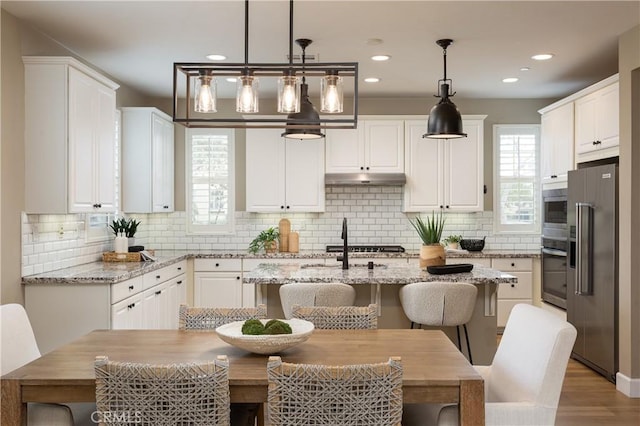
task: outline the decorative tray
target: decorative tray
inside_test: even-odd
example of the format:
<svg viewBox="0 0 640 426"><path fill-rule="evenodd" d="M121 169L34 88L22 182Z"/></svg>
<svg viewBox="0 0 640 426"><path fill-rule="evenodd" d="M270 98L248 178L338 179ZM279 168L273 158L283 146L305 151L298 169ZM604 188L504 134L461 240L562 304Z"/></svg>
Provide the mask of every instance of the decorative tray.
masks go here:
<svg viewBox="0 0 640 426"><path fill-rule="evenodd" d="M441 275L442 274L449 274L470 272L473 268L473 264L451 264L453 265L431 266L427 266L427 271L431 274Z"/></svg>

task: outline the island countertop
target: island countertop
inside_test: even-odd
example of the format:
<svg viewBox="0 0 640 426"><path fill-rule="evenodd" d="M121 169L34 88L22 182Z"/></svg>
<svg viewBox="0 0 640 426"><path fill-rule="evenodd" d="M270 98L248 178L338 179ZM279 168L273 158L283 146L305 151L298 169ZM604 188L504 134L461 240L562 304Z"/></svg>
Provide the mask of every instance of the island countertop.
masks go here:
<svg viewBox="0 0 640 426"><path fill-rule="evenodd" d="M260 263L258 267L248 272L243 275L243 283L262 284L313 283L323 283L339 282L347 284L376 284L399 285L417 282L439 281L456 282L465 282L473 284L489 284L512 283L518 282L516 277L494 269L475 264L473 270L467 273L445 274L440 275L432 274L414 265L374 265L374 269L368 269L366 265L351 265L349 269L343 270L340 265L327 266L320 264L286 264Z"/></svg>

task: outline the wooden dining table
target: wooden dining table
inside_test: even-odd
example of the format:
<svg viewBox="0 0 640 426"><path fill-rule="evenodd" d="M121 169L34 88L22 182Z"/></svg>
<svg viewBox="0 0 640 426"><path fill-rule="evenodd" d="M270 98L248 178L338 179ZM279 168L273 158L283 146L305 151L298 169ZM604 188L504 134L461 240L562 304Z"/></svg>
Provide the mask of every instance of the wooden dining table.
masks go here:
<svg viewBox="0 0 640 426"><path fill-rule="evenodd" d="M5 426L26 424L26 403L31 402L84 402L95 401L95 385L94 362L96 355L107 355L110 360L163 364L212 360L218 355L227 355L230 363L229 372L231 402L267 402L267 356L249 353L224 342L212 331L146 330L96 330L35 360L30 363L3 376L1 380L1 424ZM484 386L482 378L444 333L438 330L378 329L374 330L315 330L308 340L281 352L282 361L296 363L338 365L383 362L393 355L401 357L403 369L403 398L405 403L459 403L461 425L484 425Z"/></svg>

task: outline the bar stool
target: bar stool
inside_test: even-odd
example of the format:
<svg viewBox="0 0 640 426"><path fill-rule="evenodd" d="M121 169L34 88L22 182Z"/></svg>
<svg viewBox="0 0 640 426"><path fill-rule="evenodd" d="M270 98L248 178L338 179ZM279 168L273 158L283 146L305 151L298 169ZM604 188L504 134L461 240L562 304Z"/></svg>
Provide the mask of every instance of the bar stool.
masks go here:
<svg viewBox="0 0 640 426"><path fill-rule="evenodd" d="M460 332L460 324L464 329L469 360L473 364L468 334L466 326L473 314L478 289L472 284L460 282L419 282L402 286L399 293L401 304L405 314L411 322L411 329L415 324L440 327L445 326L456 326L458 347L461 351Z"/></svg>
<svg viewBox="0 0 640 426"><path fill-rule="evenodd" d="M283 311L286 319L292 318L292 309L293 305L306 306L349 306L354 304L356 295L355 289L350 285L342 283L289 283L281 286L279 292Z"/></svg>

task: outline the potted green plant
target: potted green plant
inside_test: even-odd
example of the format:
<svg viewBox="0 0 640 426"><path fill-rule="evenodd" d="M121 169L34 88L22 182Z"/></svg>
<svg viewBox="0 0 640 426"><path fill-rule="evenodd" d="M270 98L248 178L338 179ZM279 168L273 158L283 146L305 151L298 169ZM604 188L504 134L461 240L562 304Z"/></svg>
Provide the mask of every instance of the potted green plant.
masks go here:
<svg viewBox="0 0 640 426"><path fill-rule="evenodd" d="M458 249L458 247L459 243L463 236L459 235L451 235L449 236L443 240L447 247L451 249Z"/></svg>
<svg viewBox="0 0 640 426"><path fill-rule="evenodd" d="M423 244L420 250L420 267L423 268L429 266L445 264L445 253L444 248L440 243L445 221L445 218L441 211L437 215L433 210L431 216L423 220L420 216L416 216L414 221L409 220L411 224L418 234Z"/></svg>
<svg viewBox="0 0 640 426"><path fill-rule="evenodd" d="M272 253L276 252L277 248L277 242L279 235L279 230L273 227L271 227L266 230L261 231L259 235L253 240L251 242L249 246L249 251L254 254L258 253L262 249L264 249L266 253Z"/></svg>
<svg viewBox="0 0 640 426"><path fill-rule="evenodd" d="M139 226L141 222L135 219L127 219L123 217L119 219L114 219L110 227L116 237L122 233L125 238L126 236L129 240L128 245L130 246L135 245L135 235Z"/></svg>

